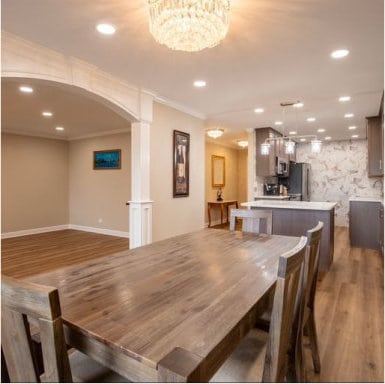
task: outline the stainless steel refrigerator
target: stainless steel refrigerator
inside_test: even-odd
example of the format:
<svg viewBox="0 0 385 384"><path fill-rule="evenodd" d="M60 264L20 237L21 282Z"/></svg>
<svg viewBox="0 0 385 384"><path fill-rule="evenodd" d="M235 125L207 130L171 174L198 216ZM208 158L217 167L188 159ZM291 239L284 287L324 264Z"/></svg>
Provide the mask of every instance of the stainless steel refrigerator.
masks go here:
<svg viewBox="0 0 385 384"><path fill-rule="evenodd" d="M303 201L310 201L310 164L306 163L298 163L290 162L289 181L289 194L301 194Z"/></svg>

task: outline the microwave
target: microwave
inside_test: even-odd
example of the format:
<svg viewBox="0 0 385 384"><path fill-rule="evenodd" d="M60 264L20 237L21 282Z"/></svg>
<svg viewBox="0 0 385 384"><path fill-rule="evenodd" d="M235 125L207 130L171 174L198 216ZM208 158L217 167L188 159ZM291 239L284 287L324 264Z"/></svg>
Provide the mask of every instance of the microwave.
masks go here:
<svg viewBox="0 0 385 384"><path fill-rule="evenodd" d="M277 157L276 160L276 174L280 176L287 176L288 174L289 168L289 164L287 160L283 158Z"/></svg>

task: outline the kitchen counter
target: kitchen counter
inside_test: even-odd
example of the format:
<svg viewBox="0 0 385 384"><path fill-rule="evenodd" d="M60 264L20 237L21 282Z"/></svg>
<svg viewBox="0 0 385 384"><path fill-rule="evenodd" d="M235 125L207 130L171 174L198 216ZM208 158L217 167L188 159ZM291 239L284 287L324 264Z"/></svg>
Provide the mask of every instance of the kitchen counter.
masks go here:
<svg viewBox="0 0 385 384"><path fill-rule="evenodd" d="M325 271L329 270L333 262L334 250L334 211L336 203L332 202L317 202L277 200L257 200L257 201L241 203L241 206L253 209L271 210L273 218L272 229L272 234L292 236L306 236L306 231L316 226L320 220L324 225L321 237L320 248L320 256L319 267L320 271Z"/></svg>
<svg viewBox="0 0 385 384"><path fill-rule="evenodd" d="M329 211L335 208L336 203L332 202L319 202L297 201L279 201L255 200L257 201L247 202L241 203L241 206L249 208L279 208L301 210L316 210Z"/></svg>
<svg viewBox="0 0 385 384"><path fill-rule="evenodd" d="M349 198L349 201L354 201L371 202L378 202L383 204L383 199L382 199L378 197L353 197Z"/></svg>
<svg viewBox="0 0 385 384"><path fill-rule="evenodd" d="M289 200L290 198L290 196L278 195L258 195L253 197L257 200Z"/></svg>

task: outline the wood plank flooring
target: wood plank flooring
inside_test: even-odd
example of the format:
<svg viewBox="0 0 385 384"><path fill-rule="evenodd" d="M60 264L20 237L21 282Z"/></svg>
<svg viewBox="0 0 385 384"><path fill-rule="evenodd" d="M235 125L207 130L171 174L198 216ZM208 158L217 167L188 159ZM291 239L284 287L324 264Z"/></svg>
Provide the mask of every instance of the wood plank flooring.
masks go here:
<svg viewBox="0 0 385 384"><path fill-rule="evenodd" d="M74 230L63 230L58 231L5 239L1 241L2 248L1 253L1 265L3 274L17 278L21 278L75 264L84 261L125 250L129 248L129 240L124 238Z"/></svg>
<svg viewBox="0 0 385 384"><path fill-rule="evenodd" d="M315 309L320 351L321 367L321 374L316 376L312 370L310 354L306 355L308 380L315 382L384 382L384 266L383 259L379 252L373 250L350 247L348 228L336 227L334 261L332 268L321 279L317 287Z"/></svg>
<svg viewBox="0 0 385 384"><path fill-rule="evenodd" d="M334 262L330 271L322 275L317 286L316 303L316 318L319 341L321 364L321 373L317 375L313 373L310 354L306 354L307 378L309 382L384 382L384 265L382 256L377 251L350 247L348 229L336 226ZM104 255L111 254L128 248L128 239L71 230L61 231L2 240L2 273L17 277L24 277L61 267Z"/></svg>

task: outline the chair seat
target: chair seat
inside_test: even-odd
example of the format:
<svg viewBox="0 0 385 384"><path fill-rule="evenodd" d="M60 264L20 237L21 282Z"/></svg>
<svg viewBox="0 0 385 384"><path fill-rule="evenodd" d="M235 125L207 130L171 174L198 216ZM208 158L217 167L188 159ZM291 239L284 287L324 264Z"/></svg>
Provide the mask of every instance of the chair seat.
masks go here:
<svg viewBox="0 0 385 384"><path fill-rule="evenodd" d="M73 378L73 382L94 382L92 383L105 382L109 383L116 382L131 382L123 377L100 364L86 355L76 350L72 351L74 352L70 352L69 359Z"/></svg>
<svg viewBox="0 0 385 384"><path fill-rule="evenodd" d="M269 335L264 331L257 329L252 329L240 343L236 349L225 362L212 378L209 382L261 382L265 360L266 349Z"/></svg>

